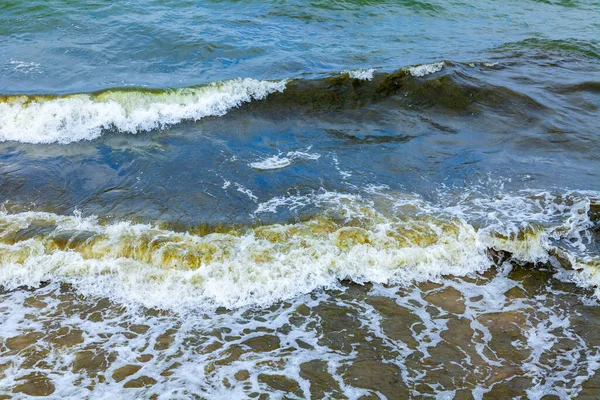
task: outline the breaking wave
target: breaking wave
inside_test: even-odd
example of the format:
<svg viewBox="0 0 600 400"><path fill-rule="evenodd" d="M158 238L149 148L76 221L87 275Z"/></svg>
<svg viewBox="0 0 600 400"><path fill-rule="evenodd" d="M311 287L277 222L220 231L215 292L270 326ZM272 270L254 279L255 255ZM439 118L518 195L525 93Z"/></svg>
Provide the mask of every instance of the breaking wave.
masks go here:
<svg viewBox="0 0 600 400"><path fill-rule="evenodd" d="M104 130L115 129L123 132L134 133L156 129L188 120L198 120L208 116L222 116L229 110L246 102L263 99L273 92L284 91L286 81L262 81L249 79L237 79L196 87L158 91L137 89L109 90L92 94L77 94L62 96L13 96L0 98L0 140L5 141L9 140L35 144L42 143L68 143L98 138Z"/></svg>
<svg viewBox="0 0 600 400"><path fill-rule="evenodd" d="M446 60L435 63L410 66L391 72L378 72L374 69L348 71L319 79L297 79L274 81L261 81L249 78L224 81L197 87L159 90L139 89L112 89L91 94L49 95L24 95L0 96L0 141L14 141L34 144L57 143L64 144L98 138L105 131L114 130L131 134L163 128L185 121L196 121L208 116L222 116L232 109L242 107L268 115L271 111L278 119L285 112L315 112L346 109L358 109L375 103L391 100L394 107L419 108L434 107L452 112L474 113L480 105L504 109L510 113L521 113L525 110L543 108L535 100L507 88L495 86L467 76L466 69L476 67L489 70L489 63L454 64Z"/></svg>
<svg viewBox="0 0 600 400"><path fill-rule="evenodd" d="M597 272L600 262L595 246L594 231L597 225L598 196L575 194L556 196L545 193L472 202L468 205L437 208L418 198L398 195L385 198L386 206L351 195L325 193L309 199L275 199L273 207L258 206L259 212L301 201L321 204L325 211L306 220L294 223L223 229L211 232L177 232L149 225L120 222L100 224L95 217L67 216L38 212L0 213L0 284L9 289L24 285L35 286L48 280L72 283L80 291L163 308L224 306L234 308L252 304L266 305L320 288L336 287L341 280L381 283L410 283L449 274L462 275L487 269L504 257L526 263L552 263L574 270L572 278L585 285L598 285L600 281Z"/></svg>

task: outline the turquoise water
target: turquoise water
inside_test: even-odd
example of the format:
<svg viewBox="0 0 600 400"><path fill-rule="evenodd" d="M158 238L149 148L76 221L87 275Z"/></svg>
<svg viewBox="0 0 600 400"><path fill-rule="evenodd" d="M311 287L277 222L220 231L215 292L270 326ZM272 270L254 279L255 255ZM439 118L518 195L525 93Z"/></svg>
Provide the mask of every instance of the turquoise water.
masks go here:
<svg viewBox="0 0 600 400"><path fill-rule="evenodd" d="M127 86L160 88L188 86L242 76L260 79L278 79L329 74L349 69L374 68L391 71L403 66L444 60L461 61L487 61L499 52L521 53L524 59L532 52L527 43L543 52L574 52L597 59L598 1L563 2L545 1L485 1L476 3L440 1L342 1L246 2L218 1L210 2L164 1L81 2L67 1L32 2L6 1L0 6L2 61L0 87L4 93L48 93L85 92ZM527 67L522 76L536 73L535 69Z"/></svg>
<svg viewBox="0 0 600 400"><path fill-rule="evenodd" d="M5 1L0 4L0 383L0 398L47 396L51 398L457 398L594 398L598 396L600 244L600 1L451 2L387 1L200 2L186 1Z"/></svg>

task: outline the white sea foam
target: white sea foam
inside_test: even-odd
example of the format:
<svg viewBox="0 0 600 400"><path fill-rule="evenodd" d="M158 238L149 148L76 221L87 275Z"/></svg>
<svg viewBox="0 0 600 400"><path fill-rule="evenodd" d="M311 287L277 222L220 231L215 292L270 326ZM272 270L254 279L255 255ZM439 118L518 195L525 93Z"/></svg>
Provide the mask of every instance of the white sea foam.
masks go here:
<svg viewBox="0 0 600 400"><path fill-rule="evenodd" d="M237 191L244 194L249 197L252 201L256 202L258 199L258 197L254 195L252 191L244 186L238 183L235 183L236 188L237 186Z"/></svg>
<svg viewBox="0 0 600 400"><path fill-rule="evenodd" d="M487 253L489 248L509 252L518 260L530 262L548 262L556 250L565 252L588 282L598 282L595 256L586 254L586 233L591 225L588 217L589 199L572 197L565 203L560 204L548 197L548 204L537 198L518 204L514 198L506 201L505 216L487 215L487 222L470 223L469 219L493 204L498 207L497 199L467 208L443 210L428 204L417 197L397 196L397 215L386 215L377 210L374 203L356 196L328 192L309 196L297 196L277 198L257 205L257 213L276 212L278 208L320 207L325 212L324 216L293 224L261 226L239 233L217 233L201 236L158 229L151 226L124 222L107 225L99 224L95 219L33 212L0 215L4 238L8 238L32 224L53 226L52 232L15 242L5 239L0 246L0 283L10 288L25 285L37 286L42 281L55 280L71 282L81 291L154 306L177 308L187 304L219 305L229 307L238 307L250 304L267 304L324 287L334 287L343 279L384 283L429 279L444 274L462 275L486 269L492 265ZM236 183L238 190L257 202L257 197ZM355 221L346 226L344 221ZM592 258L587 264L584 257Z"/></svg>
<svg viewBox="0 0 600 400"><path fill-rule="evenodd" d="M372 69L361 69L345 71L342 73L348 74L349 77L353 79L363 80L368 81L372 80L375 72L376 72L376 69L370 68Z"/></svg>
<svg viewBox="0 0 600 400"><path fill-rule="evenodd" d="M41 64L34 62L29 62L11 59L9 63L13 68L14 71L24 74L39 73L41 72Z"/></svg>
<svg viewBox="0 0 600 400"><path fill-rule="evenodd" d="M406 68L412 76L417 77L421 77L441 71L446 63L442 62L418 65L416 66Z"/></svg>
<svg viewBox="0 0 600 400"><path fill-rule="evenodd" d="M207 116L223 116L228 110L250 101L263 99L273 92L281 92L285 89L286 81L261 81L253 79L235 79L200 87L169 90L157 92L134 90L118 90L108 91L97 94L81 94L58 97L26 96L16 96L0 103L0 141L17 141L27 143L67 143L98 138L104 130L113 129L129 133L147 131L188 120L198 120Z"/></svg>
<svg viewBox="0 0 600 400"><path fill-rule="evenodd" d="M309 153L310 148L305 151L291 151L284 154L280 153L279 155L272 156L249 164L250 167L261 170L267 170L278 169L286 167L290 165L297 160L317 160L321 157L320 154L314 153Z"/></svg>

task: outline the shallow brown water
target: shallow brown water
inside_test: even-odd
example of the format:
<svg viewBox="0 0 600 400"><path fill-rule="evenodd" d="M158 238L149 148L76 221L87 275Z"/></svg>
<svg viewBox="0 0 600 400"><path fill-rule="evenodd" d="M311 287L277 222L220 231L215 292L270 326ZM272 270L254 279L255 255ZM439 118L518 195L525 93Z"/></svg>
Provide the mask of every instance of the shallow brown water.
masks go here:
<svg viewBox="0 0 600 400"><path fill-rule="evenodd" d="M218 309L213 315L190 312L185 316L153 309L124 307L105 298L81 297L71 286L50 283L36 290L20 289L2 293L0 313L4 327L0 345L0 389L6 398L23 395L103 397L111 395L151 398L210 398L231 396L257 398L377 398L381 395L391 399L427 397L466 399L522 397L551 399L561 397L594 398L600 379L595 376L600 356L600 309L590 293L554 278L552 268L506 265L466 277L447 277L403 287L381 285L345 283L342 290L320 291L286 302L279 302L268 308Z"/></svg>

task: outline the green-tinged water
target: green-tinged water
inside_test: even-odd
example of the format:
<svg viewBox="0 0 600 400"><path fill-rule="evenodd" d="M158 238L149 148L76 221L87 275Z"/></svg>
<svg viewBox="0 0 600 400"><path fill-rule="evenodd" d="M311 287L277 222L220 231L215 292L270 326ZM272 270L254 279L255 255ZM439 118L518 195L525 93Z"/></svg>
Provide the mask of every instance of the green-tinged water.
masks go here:
<svg viewBox="0 0 600 400"><path fill-rule="evenodd" d="M115 1L3 1L0 9L0 397L202 399L282 398L593 399L600 396L599 288L600 280L600 4L596 1L487 1L470 4L453 1L312 1L275 2Z"/></svg>

